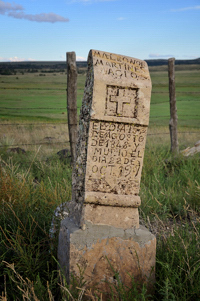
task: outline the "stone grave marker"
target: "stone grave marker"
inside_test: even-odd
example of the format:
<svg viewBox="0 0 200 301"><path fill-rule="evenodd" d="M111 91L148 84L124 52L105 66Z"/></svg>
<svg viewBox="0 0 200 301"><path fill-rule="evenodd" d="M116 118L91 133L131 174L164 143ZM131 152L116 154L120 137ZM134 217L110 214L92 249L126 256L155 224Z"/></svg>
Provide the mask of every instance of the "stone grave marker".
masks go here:
<svg viewBox="0 0 200 301"><path fill-rule="evenodd" d="M79 133L72 179L72 201L69 205L70 213L69 217L62 222L59 238L58 258L68 281L71 273L78 274L78 265L85 269L85 277L88 286L95 285L106 290L104 280L112 278L109 269L109 261L121 273L123 281L128 284L127 272L133 274L136 279L143 279L147 276L154 280L154 273L150 274L155 265L156 239L149 231L139 226L139 220L138 207L142 204L139 196L140 182L149 117L151 90L151 80L146 62L138 59L106 52L91 50L88 57L88 69L82 106L80 114Z"/></svg>

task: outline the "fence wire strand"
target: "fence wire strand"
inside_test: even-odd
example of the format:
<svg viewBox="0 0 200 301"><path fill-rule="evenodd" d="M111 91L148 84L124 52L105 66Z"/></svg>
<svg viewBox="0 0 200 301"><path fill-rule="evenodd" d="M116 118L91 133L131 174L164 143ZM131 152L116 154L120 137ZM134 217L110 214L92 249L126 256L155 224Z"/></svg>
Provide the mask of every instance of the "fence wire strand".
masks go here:
<svg viewBox="0 0 200 301"><path fill-rule="evenodd" d="M27 146L42 145L50 145L57 144L55 145L61 144L65 144L69 143L69 141L65 141L63 142L42 142L38 143L40 142L32 143L22 143L9 145L9 147L14 147L23 146ZM0 145L0 148L5 148L5 145Z"/></svg>
<svg viewBox="0 0 200 301"><path fill-rule="evenodd" d="M66 123L36 123L38 124L34 123L11 123L9 124L3 123L1 124L0 123L0 127L1 125L3 126L42 126L40 125L48 126L52 126L65 125L69 125Z"/></svg>
<svg viewBox="0 0 200 301"><path fill-rule="evenodd" d="M50 141L48 142L44 142L28 143L23 143L13 144L8 146L9 148L12 147L26 146L43 145L55 145L66 144L70 142L68 139L67 141L59 142L61 141L55 142ZM158 133L148 133L147 136L151 136L164 135L169 135L169 132L160 132ZM195 131L197 132L193 131L195 132L178 132L178 134L198 134L199 132ZM5 148L5 145L0 145L0 148Z"/></svg>

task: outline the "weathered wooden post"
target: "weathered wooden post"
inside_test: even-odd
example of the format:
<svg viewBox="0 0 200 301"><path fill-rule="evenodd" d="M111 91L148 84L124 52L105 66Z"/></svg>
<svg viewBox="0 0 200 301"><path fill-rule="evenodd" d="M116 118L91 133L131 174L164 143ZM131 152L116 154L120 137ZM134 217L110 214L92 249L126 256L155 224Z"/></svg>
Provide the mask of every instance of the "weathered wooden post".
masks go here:
<svg viewBox="0 0 200 301"><path fill-rule="evenodd" d="M75 52L67 52L67 102L68 122L68 129L69 133L70 147L72 159L72 164L74 163L76 146L77 138L77 77L76 60L76 56Z"/></svg>
<svg viewBox="0 0 200 301"><path fill-rule="evenodd" d="M170 58L168 61L168 69L169 83L169 87L170 107L170 120L169 125L171 144L171 152L173 152L174 153L179 151L178 145L177 128L177 109L176 104L175 85L175 58Z"/></svg>

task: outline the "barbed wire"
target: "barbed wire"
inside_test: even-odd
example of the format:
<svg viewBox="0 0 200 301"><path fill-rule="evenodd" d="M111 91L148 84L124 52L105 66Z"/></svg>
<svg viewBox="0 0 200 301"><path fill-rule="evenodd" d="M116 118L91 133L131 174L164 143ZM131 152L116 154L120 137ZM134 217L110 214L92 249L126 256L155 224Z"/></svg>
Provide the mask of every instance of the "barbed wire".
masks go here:
<svg viewBox="0 0 200 301"><path fill-rule="evenodd" d="M50 142L52 141L47 142L43 142L29 143L23 143L13 144L8 146L2 145L0 145L0 148L4 148L6 147L10 148L11 147L26 146L43 145L53 145L66 144L70 142L68 139L67 141L59 142ZM169 135L169 132L160 132L158 133L147 133L147 136L151 136L164 135ZM193 132L178 132L178 134L199 134L199 132L195 131Z"/></svg>
<svg viewBox="0 0 200 301"><path fill-rule="evenodd" d="M47 91L67 91L67 89L65 88L61 89L55 88L48 88L44 89L40 88L30 88L10 87L8 88L4 87L0 87L0 90L30 90ZM176 94L200 94L200 91L193 91L189 92L191 91L186 92L176 91ZM151 94L167 94L170 92L166 91L152 91ZM163 87L165 87L164 85Z"/></svg>
<svg viewBox="0 0 200 301"><path fill-rule="evenodd" d="M191 101L196 101L194 102L200 101L200 100L187 99L187 100L182 99L180 100L176 100L177 104L179 102L186 101L190 102ZM159 102L158 104L158 102L152 103L151 101L151 105L158 105L166 103L170 104L170 103L169 99L168 101Z"/></svg>
<svg viewBox="0 0 200 301"><path fill-rule="evenodd" d="M64 144L69 143L69 141L65 141L63 142L49 142L33 143L25 143L13 144L8 146L2 145L0 145L0 148L11 147L26 146L42 145L43 145L47 144L45 145L57 144L55 145L60 144Z"/></svg>
<svg viewBox="0 0 200 301"><path fill-rule="evenodd" d="M0 90L34 90L47 91L45 90L49 91L48 90L52 91L53 90L60 91L64 91L67 89L65 88L60 89L56 88L44 88L46 89L42 88L32 88L16 87L0 87Z"/></svg>
<svg viewBox="0 0 200 301"><path fill-rule="evenodd" d="M181 117L200 117L200 115L179 115L178 113L178 118ZM151 116L150 119L153 118L170 118L170 115L166 116L160 116L162 115L158 116Z"/></svg>
<svg viewBox="0 0 200 301"><path fill-rule="evenodd" d="M68 123L64 122L65 123L0 123L0 126L33 126L37 127L38 126L55 127L60 125L64 125L68 126ZM150 119L151 122L151 119L158 118L167 118L171 119L170 118L169 114L168 116L151 116ZM200 115L178 115L178 119L180 117L200 117ZM192 125L191 128L193 128Z"/></svg>
<svg viewBox="0 0 200 301"><path fill-rule="evenodd" d="M0 124L1 127L1 125L3 126L42 126L40 125L49 126L53 126L64 125L68 125L68 123L11 123L9 124L4 123Z"/></svg>
<svg viewBox="0 0 200 301"><path fill-rule="evenodd" d="M189 92L185 91L187 92L176 91L176 94L200 94L200 91L192 91L190 92L188 91ZM168 95L169 91L152 91L151 94L164 94L165 93L166 94L167 93ZM164 85L163 87L165 87Z"/></svg>
<svg viewBox="0 0 200 301"><path fill-rule="evenodd" d="M48 108L44 107L43 109L43 107L35 108L26 108L22 107L24 108L18 107L9 108L5 107L0 107L0 109L13 110L64 110L68 109L66 107L62 108L63 107L59 108Z"/></svg>
<svg viewBox="0 0 200 301"><path fill-rule="evenodd" d="M168 135L171 133L167 132L162 132L158 133L154 133L150 134L152 133L147 133L147 136L160 135ZM178 132L178 134L199 134L199 132L195 131L197 132Z"/></svg>
<svg viewBox="0 0 200 301"><path fill-rule="evenodd" d="M13 110L65 110L68 108L66 107L57 107L59 108L55 107L57 108L49 107L40 107L36 108L26 107L15 107L11 108L5 107L0 107L0 109ZM168 103L168 104L170 103L168 99L167 101L159 102L151 102L151 105L159 105L164 103ZM176 102L189 101L200 101L200 98L199 100L189 99L179 99L181 100L176 100ZM77 106L78 109L82 108L80 107L82 106Z"/></svg>

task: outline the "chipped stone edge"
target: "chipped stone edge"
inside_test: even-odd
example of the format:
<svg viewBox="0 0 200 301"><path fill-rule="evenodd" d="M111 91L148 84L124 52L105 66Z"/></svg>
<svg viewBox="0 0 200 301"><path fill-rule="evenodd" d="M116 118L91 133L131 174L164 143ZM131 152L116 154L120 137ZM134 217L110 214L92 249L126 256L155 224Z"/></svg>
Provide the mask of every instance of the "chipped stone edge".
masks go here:
<svg viewBox="0 0 200 301"><path fill-rule="evenodd" d="M105 225L95 225L85 220L85 225L84 230L76 226L73 220L69 216L61 222L61 230L67 231L68 241L75 246L79 250L83 250L86 246L88 250L93 248L91 247L96 244L96 243L105 239L109 239L114 237L123 239L124 240L132 240L138 243L140 247L143 247L156 237L144 227L140 225L138 229L133 228L129 229L118 228L113 226Z"/></svg>
<svg viewBox="0 0 200 301"><path fill-rule="evenodd" d="M124 207L131 207L136 208L140 206L141 204L141 200L139 196L137 195L122 195L107 193L102 193L100 192L96 193L92 191L92 192L85 191L85 204L87 203L103 205L109 206ZM123 199L123 203L122 201Z"/></svg>

